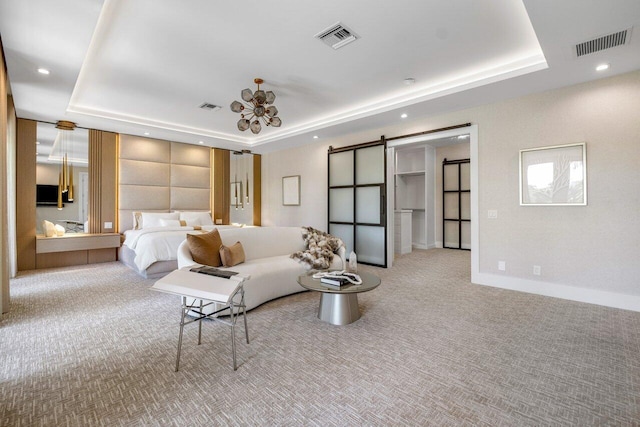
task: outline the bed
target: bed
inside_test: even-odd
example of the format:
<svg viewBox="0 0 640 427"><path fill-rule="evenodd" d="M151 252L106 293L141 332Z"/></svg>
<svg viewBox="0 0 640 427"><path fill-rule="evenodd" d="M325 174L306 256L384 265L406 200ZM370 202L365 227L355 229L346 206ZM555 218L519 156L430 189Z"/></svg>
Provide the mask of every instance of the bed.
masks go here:
<svg viewBox="0 0 640 427"><path fill-rule="evenodd" d="M118 232L122 235L124 243L119 250L119 260L144 277L157 278L177 268L176 255L178 246L186 237L187 233L197 233L214 229L214 224L210 212L214 207L212 189L214 178L212 163L214 151L209 147L120 134L118 180ZM221 222L227 218L218 216L215 222Z"/></svg>
<svg viewBox="0 0 640 427"><path fill-rule="evenodd" d="M213 225L209 212L187 212L157 213L135 212L134 217L134 228L124 232L124 241L119 250L119 260L140 275L146 278L157 278L163 276L177 268L177 250L179 246L189 233L199 233L208 232L216 228L238 228L244 225Z"/></svg>

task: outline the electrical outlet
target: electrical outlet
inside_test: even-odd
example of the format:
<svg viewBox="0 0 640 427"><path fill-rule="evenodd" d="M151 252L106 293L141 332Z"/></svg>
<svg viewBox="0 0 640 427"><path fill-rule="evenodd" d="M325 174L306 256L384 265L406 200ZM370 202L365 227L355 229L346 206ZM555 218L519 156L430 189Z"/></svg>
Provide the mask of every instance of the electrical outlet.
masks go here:
<svg viewBox="0 0 640 427"><path fill-rule="evenodd" d="M488 210L488 218L491 219L497 219L498 215L498 211L496 210Z"/></svg>
<svg viewBox="0 0 640 427"><path fill-rule="evenodd" d="M218 219L215 219L216 226L217 225L221 225L222 223L222 219L217 218Z"/></svg>
<svg viewBox="0 0 640 427"><path fill-rule="evenodd" d="M506 262L504 261L499 261L498 264L498 270L502 271L506 271Z"/></svg>
<svg viewBox="0 0 640 427"><path fill-rule="evenodd" d="M533 267L533 275L540 276L541 274L541 266L535 265Z"/></svg>
<svg viewBox="0 0 640 427"><path fill-rule="evenodd" d="M113 227L113 226L112 222L104 222L104 228L107 229L112 229Z"/></svg>

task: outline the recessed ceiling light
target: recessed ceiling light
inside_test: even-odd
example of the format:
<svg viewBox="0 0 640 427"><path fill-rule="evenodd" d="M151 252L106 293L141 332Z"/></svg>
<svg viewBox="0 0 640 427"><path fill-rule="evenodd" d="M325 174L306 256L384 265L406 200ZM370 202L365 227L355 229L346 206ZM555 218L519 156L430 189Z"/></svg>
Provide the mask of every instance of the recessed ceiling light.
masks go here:
<svg viewBox="0 0 640 427"><path fill-rule="evenodd" d="M465 139L469 137L469 135L461 135L456 138L460 139Z"/></svg>
<svg viewBox="0 0 640 427"><path fill-rule="evenodd" d="M408 117L409 116L405 113L403 113L400 117L403 119Z"/></svg>
<svg viewBox="0 0 640 427"><path fill-rule="evenodd" d="M148 132L144 132L144 135L147 136L151 133Z"/></svg>
<svg viewBox="0 0 640 427"><path fill-rule="evenodd" d="M596 67L596 71L603 71L609 69L610 65L611 64L605 63L601 64L600 64Z"/></svg>
<svg viewBox="0 0 640 427"><path fill-rule="evenodd" d="M204 142L202 141L198 141L199 144L204 144Z"/></svg>
<svg viewBox="0 0 640 427"><path fill-rule="evenodd" d="M413 85L415 83L415 79L413 78L408 78L404 79L405 86L406 85Z"/></svg>
<svg viewBox="0 0 640 427"><path fill-rule="evenodd" d="M48 69L41 67L37 69L37 72L44 75L49 75L50 73L50 71Z"/></svg>
<svg viewBox="0 0 640 427"><path fill-rule="evenodd" d="M314 139L318 139L319 138L318 135L314 135L313 138Z"/></svg>

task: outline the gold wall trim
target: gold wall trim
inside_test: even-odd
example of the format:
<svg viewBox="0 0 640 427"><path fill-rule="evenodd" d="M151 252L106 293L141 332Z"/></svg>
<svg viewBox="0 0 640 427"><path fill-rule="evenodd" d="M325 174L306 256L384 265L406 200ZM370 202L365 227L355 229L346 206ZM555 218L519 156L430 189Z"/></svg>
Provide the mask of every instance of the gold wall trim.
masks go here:
<svg viewBox="0 0 640 427"><path fill-rule="evenodd" d="M253 156L253 186L254 190L253 215L253 225L257 226L261 226L261 155L255 154Z"/></svg>
<svg viewBox="0 0 640 427"><path fill-rule="evenodd" d="M89 233L100 233L102 220L101 213L102 213L101 202L101 168L102 146L102 131L90 129L89 132L89 146L88 150L89 164L88 168L89 174L89 206L88 225Z"/></svg>
<svg viewBox="0 0 640 427"><path fill-rule="evenodd" d="M16 169L19 173L20 179L16 179L16 235L18 271L36 269L36 164L35 160L37 131L37 122L32 120L18 119L16 133L17 140L16 155Z"/></svg>
<svg viewBox="0 0 640 427"><path fill-rule="evenodd" d="M9 205L8 200L9 196L8 187L8 169L7 165L8 151L8 143L7 139L8 133L9 111L7 91L8 82L2 46L0 44L0 52L1 56L0 61L0 160L3 162L0 166L0 314L9 311L9 276L10 264L8 232Z"/></svg>
<svg viewBox="0 0 640 427"><path fill-rule="evenodd" d="M97 234L102 233L110 233L117 229L117 162L118 134L91 129L89 133L89 185L90 189L89 202L89 233ZM111 223L111 227L105 227L105 223Z"/></svg>
<svg viewBox="0 0 640 427"><path fill-rule="evenodd" d="M211 189L212 193L211 197L212 203L212 217L214 221L221 220L222 224L229 224L230 192L230 179L229 175L230 167L230 151L222 149L212 148L213 158L212 185Z"/></svg>

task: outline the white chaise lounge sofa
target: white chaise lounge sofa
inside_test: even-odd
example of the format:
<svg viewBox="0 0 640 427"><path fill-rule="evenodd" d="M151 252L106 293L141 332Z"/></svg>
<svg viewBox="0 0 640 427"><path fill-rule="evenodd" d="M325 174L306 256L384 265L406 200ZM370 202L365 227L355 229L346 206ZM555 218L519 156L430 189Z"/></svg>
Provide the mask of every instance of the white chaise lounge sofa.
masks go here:
<svg viewBox="0 0 640 427"><path fill-rule="evenodd" d="M300 292L306 290L297 283L297 278L308 270L307 265L290 258L291 253L307 250L302 235L303 229L299 227L249 227L234 229L222 229L218 230L224 246L230 246L239 241L242 245L245 255L245 262L226 269L246 275L251 275L251 279L245 282L245 302L247 310L257 307L263 303L276 298ZM178 247L177 260L179 269L187 267L196 267L201 265L193 260L186 240ZM346 253L343 246L334 257L330 269L340 270L346 267Z"/></svg>

